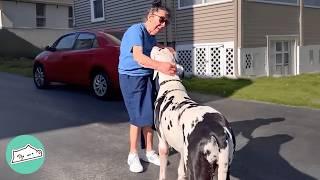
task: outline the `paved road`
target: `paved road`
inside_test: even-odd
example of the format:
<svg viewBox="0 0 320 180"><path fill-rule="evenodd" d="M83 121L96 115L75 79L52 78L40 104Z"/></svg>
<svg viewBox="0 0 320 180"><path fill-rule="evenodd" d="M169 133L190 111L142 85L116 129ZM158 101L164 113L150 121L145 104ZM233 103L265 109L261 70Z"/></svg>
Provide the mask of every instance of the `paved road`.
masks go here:
<svg viewBox="0 0 320 180"><path fill-rule="evenodd" d="M0 73L0 180L7 180L127 180L144 180L157 179L158 168L153 165L143 164L147 170L143 173L137 174L129 173L126 165L128 130L127 116L122 101L115 101L103 102L92 97L84 90L62 86L56 86L49 90L38 90L33 86L32 79L4 73ZM215 97L193 93L191 96L198 101L211 106L222 112L230 120L237 137L237 150L232 167L232 180L313 180L320 179L320 148L319 144L320 134L320 111L310 109L281 106L276 105L227 99L219 99ZM42 168L37 172L31 175L20 175L13 172L5 163L5 148L10 139L20 134L30 134L36 136L44 143L46 150L46 160ZM177 178L176 170L178 158L178 154L174 154L169 157L169 180Z"/></svg>

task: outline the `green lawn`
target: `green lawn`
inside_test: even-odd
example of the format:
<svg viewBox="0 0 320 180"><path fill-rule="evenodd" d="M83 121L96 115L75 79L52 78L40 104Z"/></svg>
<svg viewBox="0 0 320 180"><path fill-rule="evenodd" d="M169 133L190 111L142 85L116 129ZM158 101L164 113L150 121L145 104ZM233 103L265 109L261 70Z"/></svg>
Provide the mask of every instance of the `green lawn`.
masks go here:
<svg viewBox="0 0 320 180"><path fill-rule="evenodd" d="M311 107L316 108L320 108L320 73L316 74L306 74L295 76L276 78L268 78L266 77L254 79L229 79L225 78L213 79L207 79L193 78L183 80L184 84L188 90L194 91L226 97L270 102L289 105ZM0 58L0 71L18 74L25 76L32 77L32 60L24 58L15 59L9 58Z"/></svg>
<svg viewBox="0 0 320 180"><path fill-rule="evenodd" d="M24 76L32 77L32 65L33 67L32 59L22 58L4 58L0 57L0 71L23 75Z"/></svg>
<svg viewBox="0 0 320 180"><path fill-rule="evenodd" d="M184 84L188 90L201 92L225 97L229 97L241 99L255 100L259 101L263 101L296 106L303 106L316 108L320 108L320 74L318 73L316 74L304 74L296 76L273 78L264 77L250 80L251 79L228 79L224 78L218 79L205 79L193 78L184 80Z"/></svg>

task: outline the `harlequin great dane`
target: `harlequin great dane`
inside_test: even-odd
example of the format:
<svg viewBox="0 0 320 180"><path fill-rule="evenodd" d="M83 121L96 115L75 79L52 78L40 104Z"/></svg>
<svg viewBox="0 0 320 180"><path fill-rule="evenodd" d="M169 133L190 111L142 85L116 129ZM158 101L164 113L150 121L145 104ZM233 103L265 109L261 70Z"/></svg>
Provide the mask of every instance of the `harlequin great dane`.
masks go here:
<svg viewBox="0 0 320 180"><path fill-rule="evenodd" d="M200 105L191 99L188 95L185 88L181 82L179 75L171 76L155 71L154 76L157 80L159 84L158 94L155 104L155 124L159 140L160 169L159 180L166 179L166 170L168 154L168 145L172 147L180 153L180 161L178 171L178 179L180 180L188 178L190 180L210 180L214 179L223 180L229 179L229 169L233 156L235 145L235 139L231 128L225 117L219 112L211 107ZM162 49L158 47L153 47L151 54L151 58L160 61L168 61L175 62L175 56L167 49Z"/></svg>

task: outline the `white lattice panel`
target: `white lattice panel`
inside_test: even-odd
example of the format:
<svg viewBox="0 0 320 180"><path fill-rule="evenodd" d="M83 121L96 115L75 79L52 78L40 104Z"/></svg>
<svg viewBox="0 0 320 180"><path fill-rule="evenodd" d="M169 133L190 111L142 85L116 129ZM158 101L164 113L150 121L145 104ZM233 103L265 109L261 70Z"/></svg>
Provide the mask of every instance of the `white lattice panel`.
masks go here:
<svg viewBox="0 0 320 180"><path fill-rule="evenodd" d="M234 70L234 52L233 48L226 48L226 71L225 75L228 76L233 76L235 75Z"/></svg>
<svg viewBox="0 0 320 180"><path fill-rule="evenodd" d="M210 77L235 76L235 69L234 55L233 42L226 42L224 43L215 43L201 44L179 45L177 48L178 57L178 61L184 68L186 72L192 72L189 74L193 74L197 76L204 77Z"/></svg>
<svg viewBox="0 0 320 180"><path fill-rule="evenodd" d="M177 58L178 56L177 61L178 61L177 63L183 66L184 70L185 73L189 73L189 74L193 72L192 70L193 68L192 61L193 63L192 58L192 50L178 50L177 53Z"/></svg>
<svg viewBox="0 0 320 180"><path fill-rule="evenodd" d="M209 70L210 76L217 77L221 77L222 72L221 71L221 47L210 47L209 52L210 50L210 58L209 56L210 64L210 68Z"/></svg>
<svg viewBox="0 0 320 180"><path fill-rule="evenodd" d="M245 54L245 69L247 70L252 68L253 67L252 56L252 55L248 53L249 54Z"/></svg>
<svg viewBox="0 0 320 180"><path fill-rule="evenodd" d="M196 75L201 76L206 76L207 72L207 52L205 47L201 48L195 48L195 71Z"/></svg>

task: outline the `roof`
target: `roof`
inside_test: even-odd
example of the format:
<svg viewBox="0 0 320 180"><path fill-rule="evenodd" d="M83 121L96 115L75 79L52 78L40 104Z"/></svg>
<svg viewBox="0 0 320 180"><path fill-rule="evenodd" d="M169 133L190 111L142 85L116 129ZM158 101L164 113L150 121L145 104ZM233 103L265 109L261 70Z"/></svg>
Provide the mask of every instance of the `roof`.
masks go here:
<svg viewBox="0 0 320 180"><path fill-rule="evenodd" d="M26 2L41 3L47 4L51 4L64 5L73 5L73 0L17 0L15 1Z"/></svg>

